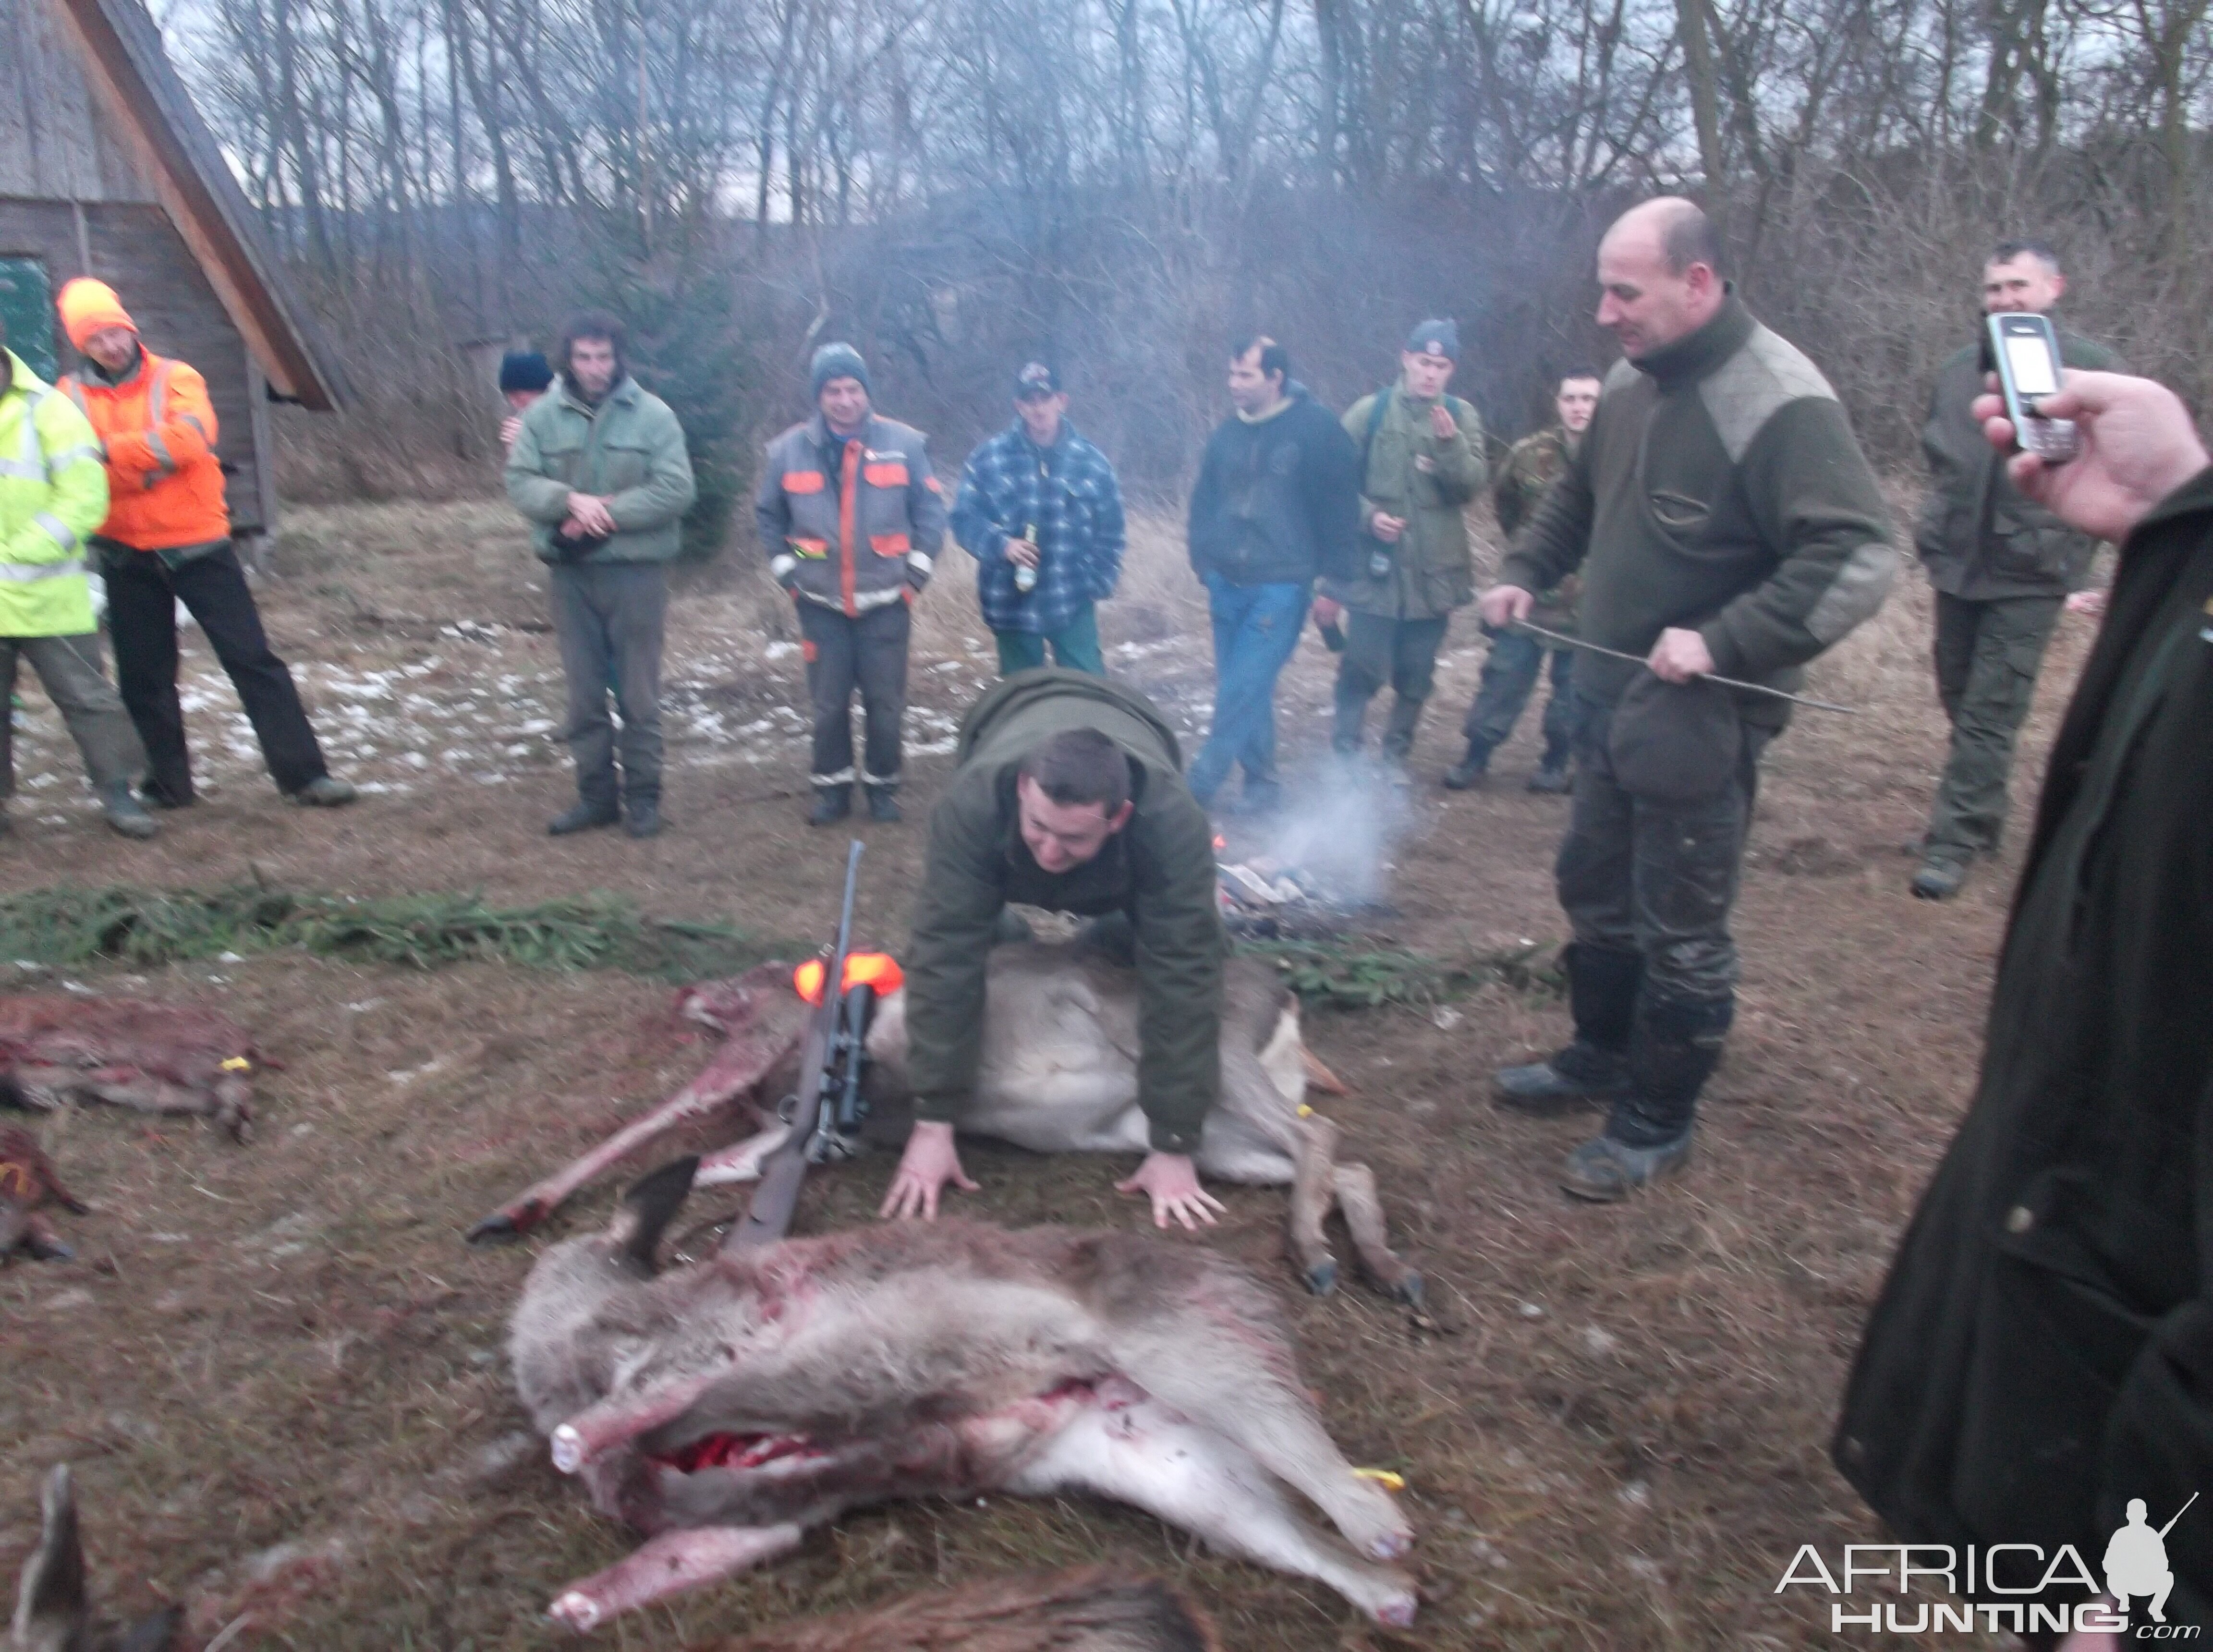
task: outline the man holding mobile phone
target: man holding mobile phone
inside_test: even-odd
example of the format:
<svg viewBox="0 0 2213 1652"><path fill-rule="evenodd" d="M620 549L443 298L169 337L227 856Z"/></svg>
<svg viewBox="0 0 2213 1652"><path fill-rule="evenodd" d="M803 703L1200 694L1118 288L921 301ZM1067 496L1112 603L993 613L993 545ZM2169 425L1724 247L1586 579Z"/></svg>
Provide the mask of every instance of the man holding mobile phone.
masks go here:
<svg viewBox="0 0 2213 1652"><path fill-rule="evenodd" d="M1958 893L1973 859L1998 849L2008 810L2008 783L2018 731L2029 710L2044 652L2066 597L2084 583L2096 540L2064 523L2015 488L1973 416L1972 403L1983 393L1987 351L1979 342L1954 354L1939 369L1923 438L1932 485L1916 527L1916 546L1937 596L1934 663L1938 694L1952 728L1950 749L1926 830L1917 846L1922 859L1911 887L1922 899L1943 899ZM1983 274L1982 301L1984 314L2051 312L2067 288L2057 254L2043 242L2014 239L1995 247ZM2118 364L2112 353L2061 326L2053 320L2065 366L2106 369Z"/></svg>

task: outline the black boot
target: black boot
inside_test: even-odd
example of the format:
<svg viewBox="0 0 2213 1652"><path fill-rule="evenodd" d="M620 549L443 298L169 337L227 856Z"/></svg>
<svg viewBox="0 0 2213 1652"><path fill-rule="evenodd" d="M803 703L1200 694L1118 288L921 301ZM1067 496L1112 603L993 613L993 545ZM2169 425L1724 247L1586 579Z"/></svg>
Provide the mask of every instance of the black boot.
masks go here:
<svg viewBox="0 0 2213 1652"><path fill-rule="evenodd" d="M549 822L547 830L551 835L562 836L614 826L621 818L619 808L613 802L599 802L587 800L582 801Z"/></svg>
<svg viewBox="0 0 2213 1652"><path fill-rule="evenodd" d="M879 784L870 783L866 788L869 820L881 823L899 823L903 817L896 799L896 786L892 784Z"/></svg>
<svg viewBox="0 0 2213 1652"><path fill-rule="evenodd" d="M1573 1042L1545 1061L1502 1070L1497 1076L1497 1100L1501 1106L1544 1115L1558 1114L1589 1102L1610 1101L1627 1092L1630 1080L1628 1057L1643 960L1640 954L1575 943L1567 948L1564 958L1576 1031Z"/></svg>
<svg viewBox="0 0 2213 1652"><path fill-rule="evenodd" d="M1541 759L1539 770L1527 781L1527 790L1541 794L1564 794L1571 789L1570 764L1571 757L1570 748L1564 745L1556 747L1548 744Z"/></svg>
<svg viewBox="0 0 2213 1652"><path fill-rule="evenodd" d="M1563 1190L1577 1198L1600 1203L1618 1200L1687 1161L1694 1132L1697 1099L1718 1064L1733 1015L1733 999L1701 1002L1646 1002L1640 1004L1629 1052L1630 1089L1615 1102L1604 1134L1571 1154L1562 1179Z"/></svg>
<svg viewBox="0 0 2213 1652"><path fill-rule="evenodd" d="M1462 790L1479 786L1486 774L1491 747L1480 741L1471 739L1466 753L1460 764L1448 771L1442 777L1442 784L1448 789Z"/></svg>
<svg viewBox="0 0 2213 1652"><path fill-rule="evenodd" d="M832 785L818 785L815 789L814 802L808 819L808 825L818 827L832 825L849 817L851 811L851 786L849 783Z"/></svg>
<svg viewBox="0 0 2213 1652"><path fill-rule="evenodd" d="M1382 738L1382 752L1387 762L1402 765L1409 759L1425 703L1421 699L1410 700L1399 696L1394 698Z"/></svg>

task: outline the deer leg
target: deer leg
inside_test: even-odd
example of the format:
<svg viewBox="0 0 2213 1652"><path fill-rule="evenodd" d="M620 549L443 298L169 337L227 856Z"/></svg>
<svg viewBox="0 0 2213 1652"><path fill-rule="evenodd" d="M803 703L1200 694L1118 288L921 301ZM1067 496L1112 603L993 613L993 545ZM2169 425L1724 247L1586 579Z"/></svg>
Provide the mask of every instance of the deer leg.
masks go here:
<svg viewBox="0 0 2213 1652"><path fill-rule="evenodd" d="M1353 1559L1300 1520L1264 1469L1238 1446L1149 1399L1128 1405L1083 1410L1013 1477L1009 1489L1030 1496L1076 1487L1146 1509L1172 1525L1195 1533L1219 1549L1326 1583L1377 1620L1397 1626L1411 1623L1416 1606L1415 1585L1403 1572Z"/></svg>
<svg viewBox="0 0 2213 1652"><path fill-rule="evenodd" d="M24 1221L24 1232L19 1242L33 1260L58 1261L73 1259L76 1254L73 1248L63 1241L57 1231L45 1217L36 1213L27 1213Z"/></svg>
<svg viewBox="0 0 2213 1652"><path fill-rule="evenodd" d="M76 1075L72 1087L104 1103L156 1114L202 1116L216 1119L235 1140L245 1141L250 1133L250 1090L235 1081L219 1082L205 1093L129 1067L105 1068Z"/></svg>
<svg viewBox="0 0 2213 1652"><path fill-rule="evenodd" d="M591 1631L616 1614L710 1583L772 1558L796 1546L802 1534L800 1526L789 1523L759 1528L709 1527L667 1532L650 1539L627 1558L564 1589L549 1608L549 1616L580 1633Z"/></svg>
<svg viewBox="0 0 2213 1652"><path fill-rule="evenodd" d="M662 1105L626 1125L596 1147L528 1189L473 1226L466 1235L471 1243L502 1242L518 1238L550 1216L577 1190L635 1151L692 1122L716 1114L756 1085L775 1064L784 1049L748 1042L724 1049L707 1069Z"/></svg>
<svg viewBox="0 0 2213 1652"><path fill-rule="evenodd" d="M550 1436L552 1460L561 1473L573 1474L607 1449L637 1437L680 1417L710 1387L719 1381L725 1373L680 1379L661 1384L644 1393L609 1396L556 1427Z"/></svg>
<svg viewBox="0 0 2213 1652"><path fill-rule="evenodd" d="M1349 1094L1348 1087L1309 1050L1302 1045L1300 1051L1301 1062L1308 1083L1313 1088L1329 1094L1342 1095Z"/></svg>
<svg viewBox="0 0 2213 1652"><path fill-rule="evenodd" d="M1366 1163L1355 1161L1334 1167L1333 1191L1364 1271L1377 1288L1416 1308L1423 1306L1424 1283L1421 1274L1393 1252L1388 1244L1387 1226L1372 1170Z"/></svg>
<svg viewBox="0 0 2213 1652"><path fill-rule="evenodd" d="M702 1156L692 1186L704 1187L759 1180L763 1160L783 1144L789 1132L789 1125L777 1125L749 1138Z"/></svg>
<svg viewBox="0 0 2213 1652"><path fill-rule="evenodd" d="M1289 1241L1295 1261L1311 1292L1326 1295L1334 1289L1338 1266L1323 1233L1323 1224L1335 1199L1332 1159L1340 1132L1339 1128L1319 1114L1310 1114L1301 1121L1289 1207Z"/></svg>

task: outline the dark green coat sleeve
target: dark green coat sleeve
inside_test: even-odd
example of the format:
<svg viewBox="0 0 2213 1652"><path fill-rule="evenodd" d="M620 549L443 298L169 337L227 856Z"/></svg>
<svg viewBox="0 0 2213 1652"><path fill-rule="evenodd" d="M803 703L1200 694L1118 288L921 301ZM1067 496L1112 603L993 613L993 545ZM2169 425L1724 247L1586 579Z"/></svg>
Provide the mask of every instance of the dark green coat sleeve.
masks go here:
<svg viewBox="0 0 2213 1652"><path fill-rule="evenodd" d="M1149 1123L1149 1143L1156 1152L1194 1153L1204 1121L1218 1099L1220 1079L1219 1039L1227 944L1222 924L1210 825L1197 802L1179 788L1153 813L1139 818L1137 851L1138 878L1133 920L1139 988L1139 1100Z"/></svg>
<svg viewBox="0 0 2213 1652"><path fill-rule="evenodd" d="M1781 407L1761 428L1744 457L1741 480L1755 524L1779 559L1767 579L1733 600L1700 630L1719 676L1754 680L1808 662L1877 611L1894 581L1899 564L1882 492L1838 401L1808 395Z"/></svg>
<svg viewBox="0 0 2213 1652"><path fill-rule="evenodd" d="M910 1067L918 1119L954 1123L972 1097L979 1063L987 961L1004 899L991 871L999 850L996 799L988 775L965 775L932 812L922 892L905 964Z"/></svg>

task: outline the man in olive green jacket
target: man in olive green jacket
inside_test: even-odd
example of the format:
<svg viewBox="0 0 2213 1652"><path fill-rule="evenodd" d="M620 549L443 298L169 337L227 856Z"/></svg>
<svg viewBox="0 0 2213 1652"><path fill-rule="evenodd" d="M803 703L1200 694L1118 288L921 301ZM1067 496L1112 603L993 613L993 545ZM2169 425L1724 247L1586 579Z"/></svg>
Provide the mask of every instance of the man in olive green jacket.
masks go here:
<svg viewBox="0 0 2213 1652"><path fill-rule="evenodd" d="M549 823L552 834L562 835L622 823L634 838L659 832L662 750L658 685L667 598L666 565L680 550L680 522L697 493L682 430L672 410L628 376L622 324L602 312L584 312L569 320L556 353L561 379L524 412L505 472L509 499L533 523L537 554L552 566L552 596L568 690L567 740L576 765L579 802ZM615 736L607 706L611 686L621 718L621 778L617 782Z"/></svg>
<svg viewBox="0 0 2213 1652"><path fill-rule="evenodd" d="M1487 480L1480 421L1472 405L1445 393L1460 351L1455 325L1448 320L1424 320L1405 341L1399 383L1356 402L1342 423L1362 454L1361 577L1320 582L1316 622L1327 628L1348 610L1344 653L1336 684L1333 748L1343 756L1358 752L1369 702L1388 679L1395 698L1381 743L1387 763L1404 764L1433 684L1436 660L1454 610L1472 600L1472 574L1465 509Z"/></svg>
<svg viewBox="0 0 2213 1652"><path fill-rule="evenodd" d="M926 865L905 968L910 1067L918 1119L882 1214L933 1216L946 1181L972 1190L954 1149L954 1128L972 1092L979 1064L987 959L1006 905L1016 903L1127 922L1139 980L1139 1103L1149 1121L1151 1153L1120 1189L1149 1193L1156 1223L1210 1222L1220 1205L1200 1189L1192 1159L1219 1091L1219 1031L1227 944L1220 917L1211 826L1182 778L1180 746L1162 716L1137 692L1085 673L1042 668L1010 675L972 707L958 737L958 770L931 815Z"/></svg>
<svg viewBox="0 0 2213 1652"><path fill-rule="evenodd" d="M2083 585L2096 542L2019 493L1972 413L1972 402L1983 393L1984 351L1972 344L1946 361L1938 371L1922 443L1932 473L1930 490L1916 525L1915 545L1937 595L1934 663L1939 697L1951 726L1950 748L1922 844L1923 862L1911 884L1916 896L1939 900L1957 893L1974 857L1997 850L2008 812L2009 770L2018 734L2031 704L2045 649L2068 594ZM2066 289L2056 253L2040 242L2007 241L1995 249L1983 275L1984 313L2051 311ZM2059 326L2063 360L2067 368L2116 370L2120 365L2112 353Z"/></svg>

